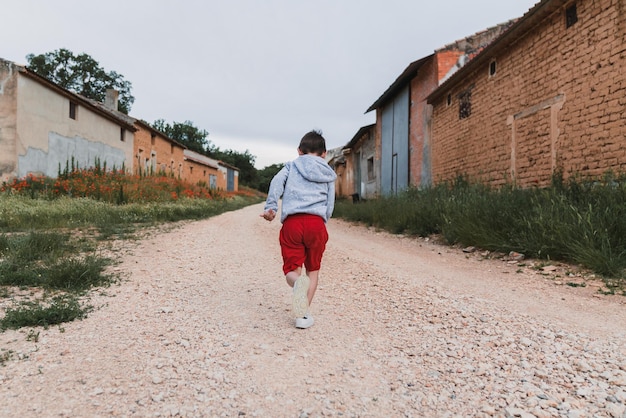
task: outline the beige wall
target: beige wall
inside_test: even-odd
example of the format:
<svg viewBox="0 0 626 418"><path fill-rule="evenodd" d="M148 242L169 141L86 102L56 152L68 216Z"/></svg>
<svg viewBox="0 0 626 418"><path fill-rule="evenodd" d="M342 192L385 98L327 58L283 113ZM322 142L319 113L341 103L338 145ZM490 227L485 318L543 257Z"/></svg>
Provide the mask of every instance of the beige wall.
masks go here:
<svg viewBox="0 0 626 418"><path fill-rule="evenodd" d="M434 102L432 131L433 177L435 181L449 180L460 174L496 185L513 181L520 186L549 185L554 170L562 170L566 176L575 173L598 176L610 169L622 173L626 168L626 65L624 52L625 28L623 2L610 0L576 1L578 21L567 29L565 21L565 1L553 1L552 5L562 5L527 32L512 45L490 58L496 62L496 75L489 75L489 61L475 70ZM459 93L471 90L471 115L463 120L459 116ZM451 96L451 104L447 105L447 95Z"/></svg>
<svg viewBox="0 0 626 418"><path fill-rule="evenodd" d="M97 157L110 168L121 168L124 163L128 168L133 154L133 132L102 116L86 106L78 104L75 119L69 118L70 99L23 75L19 75L17 94L17 124L16 149L18 161L17 176L22 177L29 173L44 174L55 178L60 164L63 169L72 156L80 167L93 166Z"/></svg>

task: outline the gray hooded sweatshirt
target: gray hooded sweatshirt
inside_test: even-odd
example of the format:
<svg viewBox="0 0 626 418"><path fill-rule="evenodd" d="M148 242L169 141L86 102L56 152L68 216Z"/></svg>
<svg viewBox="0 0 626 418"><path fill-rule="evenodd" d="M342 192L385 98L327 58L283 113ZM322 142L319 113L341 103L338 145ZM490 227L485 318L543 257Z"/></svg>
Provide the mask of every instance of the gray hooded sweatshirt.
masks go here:
<svg viewBox="0 0 626 418"><path fill-rule="evenodd" d="M290 215L297 214L311 214L321 216L326 223L333 213L335 198L335 183L336 175L334 171L322 157L312 154L305 154L292 161L287 163L274 177L271 182L264 211L272 210L276 212L278 208L278 201L282 196L281 223Z"/></svg>

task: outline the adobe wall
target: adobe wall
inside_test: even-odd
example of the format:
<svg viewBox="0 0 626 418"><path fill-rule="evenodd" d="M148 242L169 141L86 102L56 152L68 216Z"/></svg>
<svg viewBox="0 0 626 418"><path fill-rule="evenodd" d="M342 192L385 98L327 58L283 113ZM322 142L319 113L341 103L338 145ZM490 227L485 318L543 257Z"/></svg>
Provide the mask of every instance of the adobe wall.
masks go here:
<svg viewBox="0 0 626 418"><path fill-rule="evenodd" d="M512 181L523 187L549 184L553 172L560 168L566 176L575 173L598 176L610 169L616 172L626 170L626 93L623 7L623 0L589 0L576 2L578 21L567 29L564 8L559 9L503 53L495 57L496 74L489 75L489 62L477 70L460 85L448 92L451 101L448 105L446 95L433 104L432 149L432 172L434 181L450 180L461 174L497 185ZM462 92L471 94L471 116L460 120L459 99Z"/></svg>
<svg viewBox="0 0 626 418"><path fill-rule="evenodd" d="M193 184L197 184L201 182L206 187L210 187L210 175L216 176L216 187L217 183L218 170L200 163L187 159L184 165L183 177L186 182Z"/></svg>
<svg viewBox="0 0 626 418"><path fill-rule="evenodd" d="M157 134L153 135L151 131L140 125L135 125L138 129L135 133L135 145L134 143L135 157L133 163L133 172L138 174L140 168L144 174L146 166L149 174L149 168L153 166L155 174L160 172L180 178L183 176L184 149L166 139L162 136Z"/></svg>
<svg viewBox="0 0 626 418"><path fill-rule="evenodd" d="M339 197L348 197L354 193L353 182L353 169L352 164L348 164L344 161L343 163L338 163L334 165L334 169L337 176L335 183L335 195ZM346 159L350 159L352 155L348 155Z"/></svg>

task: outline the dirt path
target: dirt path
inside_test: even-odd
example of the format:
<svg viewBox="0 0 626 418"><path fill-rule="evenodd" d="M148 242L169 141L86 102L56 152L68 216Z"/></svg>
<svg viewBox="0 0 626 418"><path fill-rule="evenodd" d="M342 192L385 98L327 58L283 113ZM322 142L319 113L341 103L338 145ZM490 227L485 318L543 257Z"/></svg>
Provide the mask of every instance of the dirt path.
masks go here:
<svg viewBox="0 0 626 418"><path fill-rule="evenodd" d="M277 236L281 224L260 220L261 206L257 205L154 235L137 243L130 243L117 268L127 279L91 299L98 308L87 319L41 331L37 341L27 338L28 330L0 333L0 346L15 354L0 370L0 417L256 416L265 417L346 416L350 417L497 416L623 416L626 406L626 297L599 296L592 286L580 288L554 284L568 279L542 276L532 269L497 260L481 260L481 256L419 240L397 237L332 219L329 224L330 240L321 275L321 282L312 311L317 323L308 330L295 330L290 309L290 293L281 275Z"/></svg>

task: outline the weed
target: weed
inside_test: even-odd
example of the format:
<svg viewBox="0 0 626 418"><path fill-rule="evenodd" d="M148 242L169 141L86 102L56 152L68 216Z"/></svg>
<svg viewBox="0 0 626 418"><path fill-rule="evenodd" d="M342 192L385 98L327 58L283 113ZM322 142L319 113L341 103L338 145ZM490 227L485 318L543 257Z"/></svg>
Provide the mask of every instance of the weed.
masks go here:
<svg viewBox="0 0 626 418"><path fill-rule="evenodd" d="M572 287L586 287L586 283L582 282L583 283L570 282L566 282L566 285Z"/></svg>
<svg viewBox="0 0 626 418"><path fill-rule="evenodd" d="M5 315L0 321L0 330L12 329L16 329L28 326L42 326L46 328L51 325L58 324L84 318L91 310L90 306L83 307L74 295L56 295L46 306L40 302L25 302L15 308L10 308L6 310Z"/></svg>
<svg viewBox="0 0 626 418"><path fill-rule="evenodd" d="M31 329L28 334L26 338L27 341L38 342L40 333L39 331L35 332L35 331Z"/></svg>
<svg viewBox="0 0 626 418"><path fill-rule="evenodd" d="M14 352L11 350L0 349L0 366L5 366L7 362L11 360L13 356Z"/></svg>

